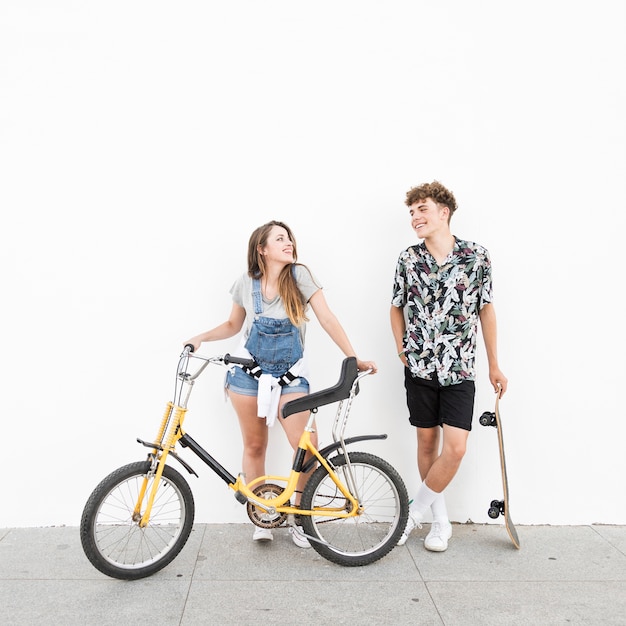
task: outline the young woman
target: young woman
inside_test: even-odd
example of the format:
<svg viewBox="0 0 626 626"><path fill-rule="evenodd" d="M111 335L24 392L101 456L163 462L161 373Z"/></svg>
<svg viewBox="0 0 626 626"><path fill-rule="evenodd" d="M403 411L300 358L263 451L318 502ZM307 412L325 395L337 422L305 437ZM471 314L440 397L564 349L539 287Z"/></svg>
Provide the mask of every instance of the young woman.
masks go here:
<svg viewBox="0 0 626 626"><path fill-rule="evenodd" d="M248 246L248 271L236 281L230 291L233 303L229 319L224 323L185 342L197 350L203 342L227 339L242 331L240 346L231 353L240 357L253 358L257 364L250 370L234 365L227 374L225 385L238 417L243 441L243 457L242 468L248 482L265 474L265 462L269 428L285 402L309 394L308 372L304 348L308 306L312 309L322 327L347 357L356 356L344 329L328 306L321 287L307 267L298 263L295 238L287 225L278 221L272 221L256 229L251 235ZM309 416L307 411L279 420L294 451ZM271 530L255 527L253 540L269 541L273 539ZM290 530L295 544L301 547L310 547L307 539L293 526ZM377 369L375 362L357 360L358 370ZM302 489L309 475L300 475L298 493ZM312 433L313 444L317 445L316 434Z"/></svg>

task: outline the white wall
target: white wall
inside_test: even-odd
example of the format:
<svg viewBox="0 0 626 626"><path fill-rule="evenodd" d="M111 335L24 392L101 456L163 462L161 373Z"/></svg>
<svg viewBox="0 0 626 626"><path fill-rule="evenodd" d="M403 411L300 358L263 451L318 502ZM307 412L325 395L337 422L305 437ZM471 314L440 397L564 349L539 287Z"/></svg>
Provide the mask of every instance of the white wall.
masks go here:
<svg viewBox="0 0 626 626"><path fill-rule="evenodd" d="M408 187L437 178L456 192L460 208L453 221L455 234L484 244L493 256L501 363L511 385L502 403L514 517L518 524L626 524L623 404L619 390L625 378L620 272L624 223L625 121L623 3L537 2L509 5L493 3L395 1L94 2L5 0L0 7L0 169L2 310L1 341L3 501L0 526L77 525L86 499L98 481L117 466L145 457L134 437L151 438L172 390L177 357L184 339L223 321L230 310L229 287L244 267L249 232L270 218L284 219L297 234L300 256L322 280L328 300L363 358L376 359L381 373L365 380L353 414L351 434L388 432L389 440L362 446L394 462L412 493L417 486L415 435L407 421L402 376L388 322L391 283L398 252L414 241L403 200ZM501 494L495 432L475 424L464 464L449 490L449 510L454 521L487 522L487 502ZM197 385L185 427L235 473L240 469L240 438L232 407L224 402L217 368ZM222 482L187 454L201 478L190 478L196 497L198 522L244 522L245 512ZM314 388L335 383L342 356L314 320L308 328ZM493 399L481 350L476 414L492 408ZM290 455L281 431L272 430L272 471L286 469ZM327 439L330 411L320 410L321 438ZM226 353L234 342L220 342L204 352Z"/></svg>

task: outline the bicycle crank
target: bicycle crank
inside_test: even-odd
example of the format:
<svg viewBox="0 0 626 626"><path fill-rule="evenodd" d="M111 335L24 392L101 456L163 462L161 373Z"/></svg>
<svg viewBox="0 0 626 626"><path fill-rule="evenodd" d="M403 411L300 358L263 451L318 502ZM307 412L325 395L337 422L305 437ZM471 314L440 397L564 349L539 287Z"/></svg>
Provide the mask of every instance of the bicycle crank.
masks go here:
<svg viewBox="0 0 626 626"><path fill-rule="evenodd" d="M287 517L287 513L280 513L272 509L266 509L252 502L247 502L247 513L251 521L257 526L264 528L276 528L286 523ZM253 493L260 498L266 500L278 497L285 489L277 484L265 483L255 488Z"/></svg>

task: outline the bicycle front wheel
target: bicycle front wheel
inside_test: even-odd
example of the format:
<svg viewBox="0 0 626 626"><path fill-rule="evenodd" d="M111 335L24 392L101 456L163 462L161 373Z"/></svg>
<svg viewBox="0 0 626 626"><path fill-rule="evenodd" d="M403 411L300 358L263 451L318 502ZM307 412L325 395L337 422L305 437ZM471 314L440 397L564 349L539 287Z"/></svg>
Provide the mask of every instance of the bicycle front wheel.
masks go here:
<svg viewBox="0 0 626 626"><path fill-rule="evenodd" d="M155 478L149 474L150 462L144 461L130 464L117 469L104 479L94 490L88 500L83 511L80 528L81 543L88 559L98 570L111 577L128 580L146 577L160 570L172 561L183 548L191 532L195 510L192 492L187 482L179 472L169 466L165 466L154 501L148 526L139 527L140 516L144 511ZM134 513L141 491L145 486L140 515Z"/></svg>
<svg viewBox="0 0 626 626"><path fill-rule="evenodd" d="M361 512L356 517L342 518L314 515L301 515L300 519L305 533L314 539L309 542L319 554L332 562L346 566L360 566L370 564L388 554L397 543L405 527L409 508L407 490L399 473L386 461L372 454L360 452L349 452L349 467L344 454L328 460L344 485L353 485ZM300 508L304 510L313 510L318 507L348 510L349 502L340 491L325 468L321 465L310 477L303 491Z"/></svg>

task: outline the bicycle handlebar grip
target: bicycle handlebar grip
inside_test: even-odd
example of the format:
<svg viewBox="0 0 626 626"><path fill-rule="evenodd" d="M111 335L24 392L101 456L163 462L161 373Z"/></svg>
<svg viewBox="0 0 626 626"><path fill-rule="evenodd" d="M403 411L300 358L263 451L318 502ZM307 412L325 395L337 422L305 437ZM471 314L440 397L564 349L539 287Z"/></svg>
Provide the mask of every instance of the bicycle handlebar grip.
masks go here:
<svg viewBox="0 0 626 626"><path fill-rule="evenodd" d="M245 365L249 367L253 367L255 362L251 359L236 357L231 355L227 353L224 355L223 360L225 364L234 363L234 364Z"/></svg>

